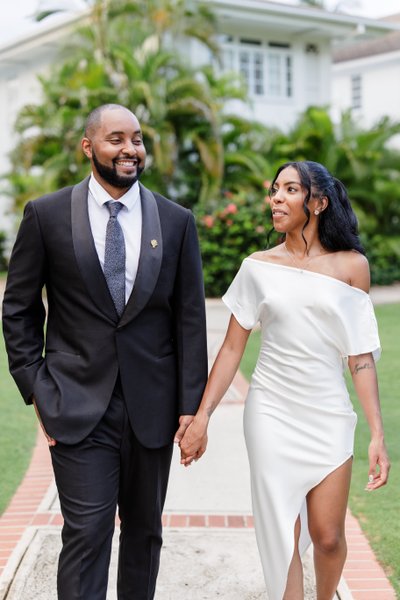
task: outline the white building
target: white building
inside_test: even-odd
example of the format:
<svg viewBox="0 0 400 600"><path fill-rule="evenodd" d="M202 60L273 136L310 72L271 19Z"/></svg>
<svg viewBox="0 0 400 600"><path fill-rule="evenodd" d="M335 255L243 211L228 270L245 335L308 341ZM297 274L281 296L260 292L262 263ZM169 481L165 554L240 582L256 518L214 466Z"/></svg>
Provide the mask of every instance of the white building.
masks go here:
<svg viewBox="0 0 400 600"><path fill-rule="evenodd" d="M241 72L248 84L251 106L237 105L237 109L246 115L268 124L288 128L309 105L329 105L331 100L332 43L347 43L351 39L374 39L397 27L392 23L325 11L320 9L295 6L262 0L206 0L217 13L223 51L224 69ZM0 134L2 142L0 150L0 176L8 171L10 165L8 156L15 144L14 123L19 110L26 104L40 102L40 86L37 75L46 73L71 31L78 23L87 18L88 10L72 13L60 13L33 25L31 31L0 46ZM184 51L193 62L202 63L211 60L206 49L194 42ZM9 200L4 195L0 200L0 230L8 230L12 227L11 218L8 214Z"/></svg>
<svg viewBox="0 0 400 600"><path fill-rule="evenodd" d="M381 36L397 27L391 23L301 6L296 6L261 0L206 0L217 14L221 33L224 67L242 73L247 81L251 103L245 110L246 115L268 124L288 128L309 105L331 105L332 50L333 46L348 44L353 40L371 40ZM202 56L194 43L191 57L192 61L208 60L205 49Z"/></svg>
<svg viewBox="0 0 400 600"><path fill-rule="evenodd" d="M400 31L389 33L378 39L371 40L344 47L334 52L332 104L337 111L352 109L354 116L358 117L363 126L371 126L384 116L389 116L392 120L400 121ZM387 22L400 25L400 14L387 18Z"/></svg>

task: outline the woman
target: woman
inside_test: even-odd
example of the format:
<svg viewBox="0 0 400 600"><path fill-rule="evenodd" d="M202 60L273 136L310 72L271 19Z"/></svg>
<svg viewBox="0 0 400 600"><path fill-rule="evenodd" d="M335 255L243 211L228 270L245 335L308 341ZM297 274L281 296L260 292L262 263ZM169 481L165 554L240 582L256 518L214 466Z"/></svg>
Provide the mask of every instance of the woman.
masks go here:
<svg viewBox="0 0 400 600"><path fill-rule="evenodd" d="M274 229L284 235L284 242L269 250L258 252L245 259L223 300L232 312L227 334L213 368L198 412L181 443L182 463L187 466L205 452L209 418L229 386L238 367L251 329L260 321L262 333L262 345L245 406L244 427L251 472L252 497L257 540L263 566L269 600L298 600L303 598L303 578L301 557L311 540L314 546L314 560L318 600L331 600L335 593L346 557L344 526L350 481L356 420L343 377L343 360L347 359L356 391L365 413L371 433L367 490L375 490L387 482L389 462L385 446L374 359L380 351L376 321L369 295L369 267L357 234L357 222L343 185L318 163L305 161L287 163L280 167L271 185L270 199Z"/></svg>

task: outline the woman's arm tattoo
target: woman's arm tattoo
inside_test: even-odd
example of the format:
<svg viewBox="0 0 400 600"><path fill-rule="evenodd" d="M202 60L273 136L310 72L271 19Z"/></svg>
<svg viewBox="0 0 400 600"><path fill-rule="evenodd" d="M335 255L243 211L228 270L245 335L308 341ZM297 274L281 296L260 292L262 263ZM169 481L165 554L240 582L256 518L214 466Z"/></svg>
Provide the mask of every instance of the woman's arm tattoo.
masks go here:
<svg viewBox="0 0 400 600"><path fill-rule="evenodd" d="M362 364L356 363L356 364L352 372L352 375L356 375L359 371L366 369L370 369L374 367L372 365L370 362L366 362Z"/></svg>

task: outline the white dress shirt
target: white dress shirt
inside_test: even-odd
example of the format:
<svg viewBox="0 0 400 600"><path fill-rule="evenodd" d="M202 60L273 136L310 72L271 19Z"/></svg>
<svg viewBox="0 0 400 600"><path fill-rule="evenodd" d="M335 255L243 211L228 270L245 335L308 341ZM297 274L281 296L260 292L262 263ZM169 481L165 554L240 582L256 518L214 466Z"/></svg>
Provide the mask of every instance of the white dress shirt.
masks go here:
<svg viewBox="0 0 400 600"><path fill-rule="evenodd" d="M137 272L140 254L142 226L142 215L139 184L136 182L118 201L124 204L118 215L118 221L120 224L124 235L126 252L126 259L125 298L127 302L133 288ZM88 208L90 225L98 257L102 268L104 271L104 260L106 231L107 225L110 215L109 211L105 203L109 201L115 201L103 187L99 183L92 174L89 181Z"/></svg>

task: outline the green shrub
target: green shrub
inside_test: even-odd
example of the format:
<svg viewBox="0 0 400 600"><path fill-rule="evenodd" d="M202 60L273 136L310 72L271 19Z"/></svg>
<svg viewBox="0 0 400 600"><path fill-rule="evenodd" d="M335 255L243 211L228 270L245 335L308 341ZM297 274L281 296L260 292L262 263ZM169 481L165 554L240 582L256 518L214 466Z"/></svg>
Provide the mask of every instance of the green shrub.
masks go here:
<svg viewBox="0 0 400 600"><path fill-rule="evenodd" d="M389 285L400 280L400 237L391 237L377 234L363 241L370 264L371 274L371 282L375 285Z"/></svg>
<svg viewBox="0 0 400 600"><path fill-rule="evenodd" d="M207 297L220 297L227 290L243 259L253 252L267 247L267 234L271 228L269 213L266 209L268 200L261 195L240 193L235 195L225 191L224 201L218 208L211 212L207 212L199 209L196 213L197 224L203 261L203 268L206 293Z"/></svg>
<svg viewBox="0 0 400 600"><path fill-rule="evenodd" d="M261 195L240 193L235 195L225 191L224 201L213 211L197 210L196 217L202 255L206 297L221 297L230 285L243 259L253 252L267 248L268 233L272 230L267 195L263 199ZM389 285L400 280L400 237L377 235L368 236L362 233L361 238L369 259L371 272L371 281L373 285ZM271 236L271 244L275 240L276 234ZM264 184L268 188L268 181Z"/></svg>

